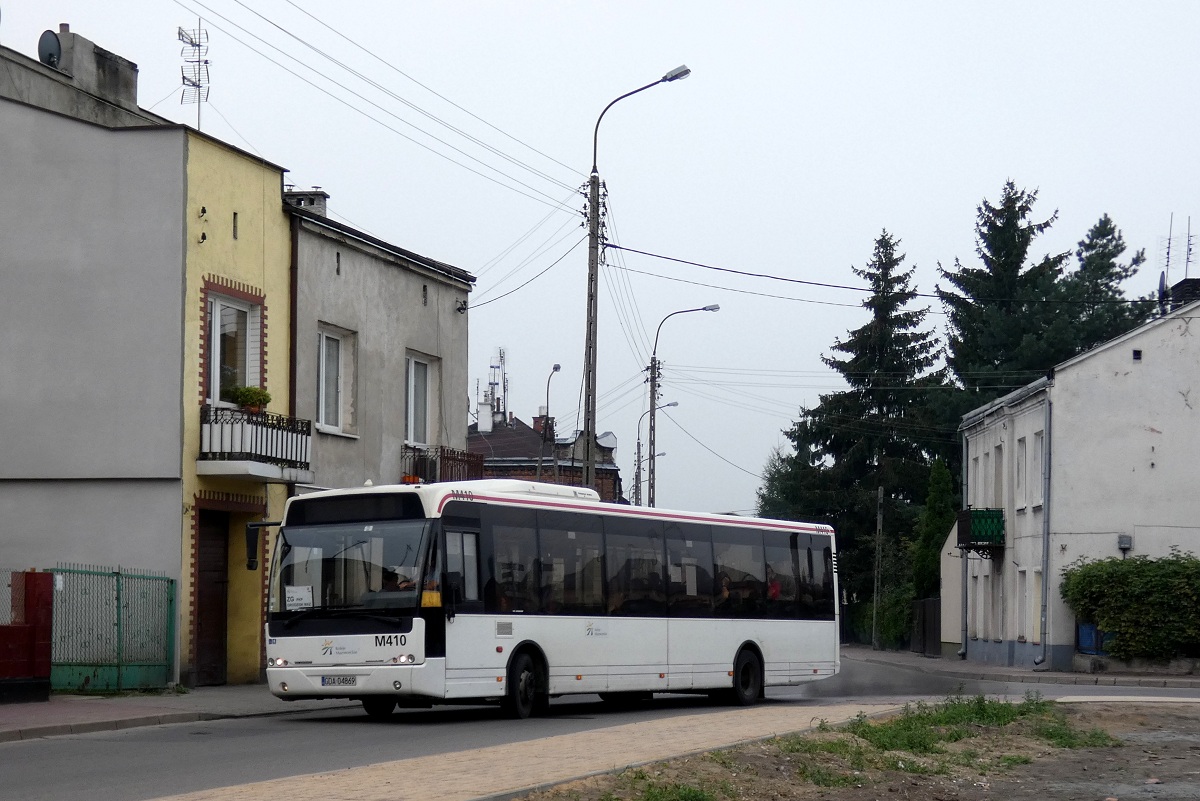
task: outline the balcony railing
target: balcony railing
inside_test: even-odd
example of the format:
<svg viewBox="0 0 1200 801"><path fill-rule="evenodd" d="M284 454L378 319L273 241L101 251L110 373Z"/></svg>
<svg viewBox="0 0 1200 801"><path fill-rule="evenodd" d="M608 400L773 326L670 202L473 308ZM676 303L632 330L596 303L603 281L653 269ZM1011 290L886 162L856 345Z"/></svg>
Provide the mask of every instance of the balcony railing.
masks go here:
<svg viewBox="0 0 1200 801"><path fill-rule="evenodd" d="M310 469L311 441L311 421L266 412L254 413L238 409L205 405L201 409L201 431L198 459L202 461L239 461L263 463L283 468L306 470Z"/></svg>
<svg viewBox="0 0 1200 801"><path fill-rule="evenodd" d="M400 479L402 483L430 483L478 479L483 477L484 456L446 447L426 449L405 446L402 454L401 475Z"/></svg>
<svg viewBox="0 0 1200 801"><path fill-rule="evenodd" d="M957 524L958 545L960 549L975 551L986 558L992 558L1003 553L1005 546L1006 535L1003 509L978 508L962 510L958 513Z"/></svg>

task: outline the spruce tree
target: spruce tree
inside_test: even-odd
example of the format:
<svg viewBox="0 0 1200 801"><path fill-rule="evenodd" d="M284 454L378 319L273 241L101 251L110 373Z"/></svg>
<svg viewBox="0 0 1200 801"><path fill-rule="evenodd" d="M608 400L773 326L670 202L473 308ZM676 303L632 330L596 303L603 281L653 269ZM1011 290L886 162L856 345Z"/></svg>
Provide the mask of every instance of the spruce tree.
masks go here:
<svg viewBox="0 0 1200 801"><path fill-rule="evenodd" d="M1127 264L1119 261L1126 249L1122 234L1108 215L1104 214L1079 243L1075 254L1079 268L1069 276L1070 291L1076 296L1075 314L1077 321L1077 348L1081 351L1114 338L1149 320L1156 308L1152 297L1132 301L1126 299L1121 284L1133 276L1145 262L1145 250L1135 252Z"/></svg>
<svg viewBox="0 0 1200 801"><path fill-rule="evenodd" d="M977 208L976 251L982 266L965 266L956 259L954 271L939 269L952 290L936 290L948 314L948 365L962 386L975 393L968 402L972 408L1037 378L1044 370L1075 353L1072 314L1058 314L1070 297L1060 279L1068 253L1049 255L1030 263L1030 251L1035 238L1049 229L1057 217L1057 211L1043 222L1030 221L1038 191L1019 190L1011 180L1004 185L998 205L993 205L985 198Z"/></svg>
<svg viewBox="0 0 1200 801"><path fill-rule="evenodd" d="M956 518L956 501L951 474L943 461L937 459L931 467L927 499L920 515L911 549L915 598L933 597L940 595L940 565L941 549L947 535Z"/></svg>
<svg viewBox="0 0 1200 801"><path fill-rule="evenodd" d="M941 355L935 335L921 327L929 310L906 308L917 295L912 285L913 269L905 269L896 238L884 230L875 242L872 257L863 268L852 268L871 290L863 305L871 313L868 322L832 344L833 355L823 357L825 363L844 377L848 390L822 395L817 406L805 410L787 434L796 452L786 459L787 469L776 463L768 466L768 480L759 495L759 510L794 512L796 518L829 521L837 528L844 584L853 592L869 597L878 487L885 487L885 534L894 542L912 530L915 512L927 485L931 433L947 440L953 433L933 431L921 414L928 393L945 384L942 371L929 372Z"/></svg>

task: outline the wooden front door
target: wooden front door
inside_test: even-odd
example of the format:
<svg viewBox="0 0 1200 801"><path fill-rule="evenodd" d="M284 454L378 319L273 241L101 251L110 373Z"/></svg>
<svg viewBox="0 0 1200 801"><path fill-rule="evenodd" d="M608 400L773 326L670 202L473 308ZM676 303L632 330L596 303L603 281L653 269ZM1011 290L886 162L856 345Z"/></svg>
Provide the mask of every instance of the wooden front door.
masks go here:
<svg viewBox="0 0 1200 801"><path fill-rule="evenodd" d="M227 678L228 563L230 516L228 512L200 510L198 530L196 603L196 681L199 686L226 684Z"/></svg>

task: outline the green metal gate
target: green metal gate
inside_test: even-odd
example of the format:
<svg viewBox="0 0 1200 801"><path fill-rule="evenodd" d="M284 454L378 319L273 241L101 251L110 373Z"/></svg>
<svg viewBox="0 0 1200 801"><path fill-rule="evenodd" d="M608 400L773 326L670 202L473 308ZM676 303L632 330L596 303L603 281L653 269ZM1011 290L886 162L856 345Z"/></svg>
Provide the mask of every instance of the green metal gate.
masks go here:
<svg viewBox="0 0 1200 801"><path fill-rule="evenodd" d="M126 690L165 688L172 681L175 646L176 580L160 574L132 569L61 563L50 571L54 574L53 637L51 659L51 689L100 693Z"/></svg>

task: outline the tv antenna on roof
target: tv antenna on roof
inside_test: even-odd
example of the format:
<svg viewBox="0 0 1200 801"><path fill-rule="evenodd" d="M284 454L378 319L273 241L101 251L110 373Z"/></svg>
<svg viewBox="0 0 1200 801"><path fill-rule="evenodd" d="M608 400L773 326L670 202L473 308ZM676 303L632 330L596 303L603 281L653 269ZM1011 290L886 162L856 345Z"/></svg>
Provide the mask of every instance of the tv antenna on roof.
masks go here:
<svg viewBox="0 0 1200 801"><path fill-rule="evenodd" d="M178 30L178 40L184 44L180 54L186 63L181 66L182 87L181 104L195 103L197 107L196 129L201 130L201 106L208 98L209 88L208 31L200 27L203 21L199 18L197 29L188 31L181 26Z"/></svg>

